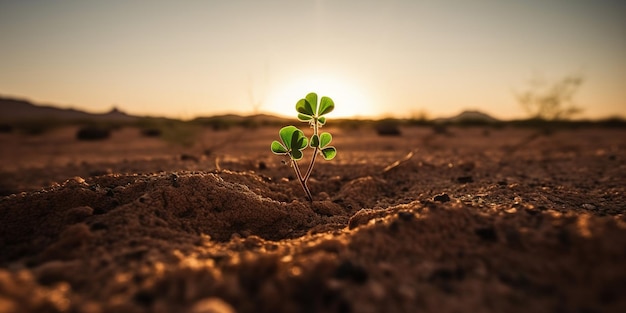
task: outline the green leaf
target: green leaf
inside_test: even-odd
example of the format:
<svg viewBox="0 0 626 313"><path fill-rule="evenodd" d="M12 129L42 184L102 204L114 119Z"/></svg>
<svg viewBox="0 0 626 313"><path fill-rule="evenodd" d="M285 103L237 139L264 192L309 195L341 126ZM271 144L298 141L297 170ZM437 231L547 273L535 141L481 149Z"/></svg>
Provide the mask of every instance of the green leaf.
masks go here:
<svg viewBox="0 0 626 313"><path fill-rule="evenodd" d="M279 142L275 140L274 140L271 145L271 149L273 153L278 154L285 154L289 151L288 150L284 145Z"/></svg>
<svg viewBox="0 0 626 313"><path fill-rule="evenodd" d="M305 115L314 116L315 114L311 105L310 102L305 99L300 99L296 104L296 108L297 112L298 112Z"/></svg>
<svg viewBox="0 0 626 313"><path fill-rule="evenodd" d="M306 122L310 121L313 117L309 115L301 114L303 113L298 113L297 117L299 121Z"/></svg>
<svg viewBox="0 0 626 313"><path fill-rule="evenodd" d="M303 153L299 150L295 150L290 153L292 159L296 161L302 159L303 155Z"/></svg>
<svg viewBox="0 0 626 313"><path fill-rule="evenodd" d="M291 146L292 141L292 137L294 133L295 132L300 131L299 129L294 126L293 127L292 125L281 128L279 132L279 135L284 145L287 149L287 150L291 150L292 148L292 144Z"/></svg>
<svg viewBox="0 0 626 313"><path fill-rule="evenodd" d="M336 156L337 152L336 148L332 146L330 146L321 150L321 153L324 159L326 160L330 160L334 158Z"/></svg>
<svg viewBox="0 0 626 313"><path fill-rule="evenodd" d="M325 148L332 140L332 136L330 133L326 132L325 132L321 134L319 140L319 147L321 148Z"/></svg>
<svg viewBox="0 0 626 313"><path fill-rule="evenodd" d="M292 134L291 142L291 146L292 150L301 150L307 147L308 143L308 139L306 138L301 130L297 129L297 131Z"/></svg>
<svg viewBox="0 0 626 313"><path fill-rule="evenodd" d="M319 138L320 137L314 134L311 138L310 144L312 148L318 147L320 142Z"/></svg>
<svg viewBox="0 0 626 313"><path fill-rule="evenodd" d="M282 146L279 141L272 142L272 150L279 154L289 154L293 160L298 160L302 158L302 152L300 151L307 147L308 143L308 139L304 135L302 131L294 126L290 125L282 128L279 132L280 137L283 143Z"/></svg>
<svg viewBox="0 0 626 313"><path fill-rule="evenodd" d="M310 104L312 109L313 115L317 115L317 108L318 98L317 94L312 92L312 93L307 94L305 98L309 103Z"/></svg>
<svg viewBox="0 0 626 313"><path fill-rule="evenodd" d="M321 99L319 107L319 111L318 116L321 116L331 112L334 108L334 103L332 99L324 96Z"/></svg>
<svg viewBox="0 0 626 313"><path fill-rule="evenodd" d="M322 117L324 116L318 118L318 122L320 125L324 125L326 122L326 117Z"/></svg>

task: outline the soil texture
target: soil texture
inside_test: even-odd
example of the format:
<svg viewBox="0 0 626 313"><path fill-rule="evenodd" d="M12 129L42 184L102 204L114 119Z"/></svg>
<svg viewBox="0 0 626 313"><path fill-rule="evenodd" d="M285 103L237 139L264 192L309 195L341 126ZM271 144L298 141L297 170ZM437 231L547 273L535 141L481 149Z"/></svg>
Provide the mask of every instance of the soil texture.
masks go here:
<svg viewBox="0 0 626 313"><path fill-rule="evenodd" d="M88 142L75 140L76 128L67 127L37 136L0 133L0 312L204 312L626 312L626 128L589 128L545 130L504 127L431 128L403 127L399 136L379 136L371 128L329 128L339 155L332 161L318 160L309 183L315 201L309 202L285 159L270 152L269 145L278 135L277 128L202 130L193 146L173 145L158 138L144 137L135 127L116 130L107 140Z"/></svg>

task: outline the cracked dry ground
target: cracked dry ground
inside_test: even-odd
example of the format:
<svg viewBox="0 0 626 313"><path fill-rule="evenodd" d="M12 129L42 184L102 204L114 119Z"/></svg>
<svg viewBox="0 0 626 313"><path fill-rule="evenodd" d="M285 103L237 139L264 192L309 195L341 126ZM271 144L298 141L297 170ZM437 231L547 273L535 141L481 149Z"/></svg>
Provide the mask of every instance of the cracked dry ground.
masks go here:
<svg viewBox="0 0 626 313"><path fill-rule="evenodd" d="M626 312L626 151L626 129L590 128L559 130L547 135L531 129L452 128L445 132L416 127L402 129L402 137L380 137L371 129L332 129L339 154L335 160L317 164L310 185L316 201L308 203L290 169L268 150L277 128L260 128L242 138L243 130L203 131L195 147L179 148L151 138L141 138L137 129L121 129L105 142L74 142L72 128L37 137L2 134L0 221L0 312L555 312Z"/></svg>

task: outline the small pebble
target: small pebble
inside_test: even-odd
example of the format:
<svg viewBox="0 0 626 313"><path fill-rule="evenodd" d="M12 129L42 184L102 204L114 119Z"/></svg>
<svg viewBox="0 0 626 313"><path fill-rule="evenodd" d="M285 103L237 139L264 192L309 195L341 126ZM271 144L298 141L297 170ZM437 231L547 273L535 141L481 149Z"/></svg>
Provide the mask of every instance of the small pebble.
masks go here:
<svg viewBox="0 0 626 313"><path fill-rule="evenodd" d="M449 202L451 200L448 194L444 193L436 195L433 197L433 201L441 202L442 203Z"/></svg>
<svg viewBox="0 0 626 313"><path fill-rule="evenodd" d="M582 204L582 208L586 209L587 210L595 210L596 208L596 206L592 204L584 203L586 204Z"/></svg>
<svg viewBox="0 0 626 313"><path fill-rule="evenodd" d="M174 174L171 174L170 178L172 182L172 185L175 187L180 187L180 185L178 181L178 175Z"/></svg>

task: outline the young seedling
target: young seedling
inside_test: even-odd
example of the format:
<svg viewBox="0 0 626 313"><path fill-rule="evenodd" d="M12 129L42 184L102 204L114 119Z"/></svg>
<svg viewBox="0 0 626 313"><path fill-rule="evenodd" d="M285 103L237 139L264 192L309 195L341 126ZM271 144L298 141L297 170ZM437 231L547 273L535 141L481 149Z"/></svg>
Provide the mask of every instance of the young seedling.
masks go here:
<svg viewBox="0 0 626 313"><path fill-rule="evenodd" d="M327 132L319 133L319 128L326 124L326 118L324 115L330 113L334 108L334 103L330 97L322 97L318 105L318 98L316 93L310 93L304 98L299 100L296 104L297 116L298 120L309 123L313 129L313 134L309 140L305 135L303 131L294 126L288 126L284 127L279 131L279 135L282 142L274 140L271 145L272 152L279 155L285 155L289 157L293 169L309 201L313 199L309 188L307 182L311 175L318 153L326 160L331 160L336 156L337 152L336 148L329 145L332 140L332 135ZM314 149L307 171L303 175L297 162L303 158L303 150L308 147Z"/></svg>

